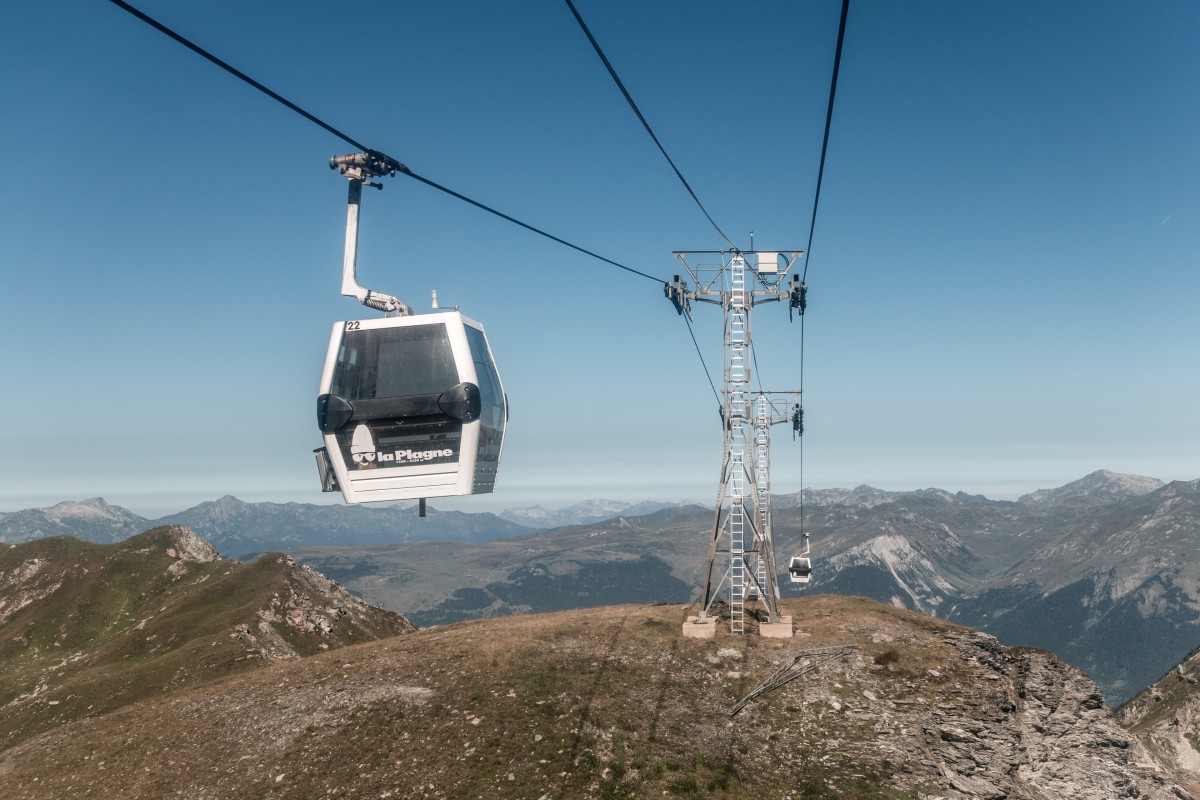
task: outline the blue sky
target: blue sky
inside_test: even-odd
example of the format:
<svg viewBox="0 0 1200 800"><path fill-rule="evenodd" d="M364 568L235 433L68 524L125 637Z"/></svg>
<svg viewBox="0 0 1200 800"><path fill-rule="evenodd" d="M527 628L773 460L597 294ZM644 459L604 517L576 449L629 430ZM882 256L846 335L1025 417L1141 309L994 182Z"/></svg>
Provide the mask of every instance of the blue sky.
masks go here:
<svg viewBox="0 0 1200 800"><path fill-rule="evenodd" d="M811 486L947 487L1006 499L1104 468L1170 479L1200 478L1200 314L1200 48L1200 5L1193 2L893 2L853 0L808 282L804 483ZM370 315L339 292L346 185L325 163L349 147L106 2L69 0L0 7L0 143L8 173L0 186L3 362L0 511L98 495L150 516L230 493L249 501L334 502L316 489L314 398L331 322ZM328 2L138 2L140 8L330 123L442 184L663 280L677 271L671 251L722 246L645 134L560 0L358 4L353 15ZM430 290L487 326L513 412L496 494L433 504L475 511L599 498L712 501L722 453L715 401L685 328L656 285L554 244L400 176L365 201L358 273L363 284L427 309ZM802 248L807 238L840 2L576 2L664 145L722 228L742 247ZM769 305L753 317L761 376L768 389L797 385L799 327ZM776 492L800 488L799 448L778 428L772 471ZM715 307L698 308L695 326L711 370L720 370L721 315Z"/></svg>

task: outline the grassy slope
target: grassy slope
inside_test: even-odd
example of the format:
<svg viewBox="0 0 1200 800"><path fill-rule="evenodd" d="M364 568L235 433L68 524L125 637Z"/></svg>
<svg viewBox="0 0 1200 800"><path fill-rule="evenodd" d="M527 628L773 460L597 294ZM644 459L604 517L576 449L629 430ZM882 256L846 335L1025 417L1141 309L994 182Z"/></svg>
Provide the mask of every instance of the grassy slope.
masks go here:
<svg viewBox="0 0 1200 800"><path fill-rule="evenodd" d="M177 560L166 552L173 544L165 529L155 529L115 545L97 545L62 536L0 550L0 576L39 560L42 565L33 580L52 592L10 615L0 628L0 750L34 734L78 718L106 713L144 698L223 677L264 663L261 654L230 633L235 625L257 626L259 609L267 608L275 594L287 595L290 568L284 558L269 555L247 565L221 560L204 563L189 562L180 577L167 571ZM374 638L369 632L348 627L327 638L296 632L278 623L274 626L295 652L305 656L331 644Z"/></svg>

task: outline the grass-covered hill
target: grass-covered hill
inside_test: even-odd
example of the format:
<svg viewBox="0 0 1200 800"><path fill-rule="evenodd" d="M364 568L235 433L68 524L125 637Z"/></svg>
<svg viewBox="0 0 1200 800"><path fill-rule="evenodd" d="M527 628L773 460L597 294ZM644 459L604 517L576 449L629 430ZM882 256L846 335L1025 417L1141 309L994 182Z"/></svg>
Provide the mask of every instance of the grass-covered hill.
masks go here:
<svg viewBox="0 0 1200 800"><path fill-rule="evenodd" d="M247 565L220 559L214 549L186 528L165 525L115 544L97 544L63 536L14 545L0 545L0 750L33 735L77 719L101 715L137 701L330 648L410 631L412 627L402 616L369 606L346 593L339 585L280 554L269 554Z"/></svg>
<svg viewBox="0 0 1200 800"><path fill-rule="evenodd" d="M992 638L940 620L857 598L818 596L783 604L795 619L797 637L785 640L719 633L715 640L683 638L680 626L688 610L678 605L624 606L472 621L426 630L242 672L68 724L0 752L0 774L6 800L76 797L303 798L503 798L510 800L665 798L1046 798L1089 800L1107 797L1181 798L1171 780L1136 765L1137 747L1115 723L1089 678L1045 651L1003 648ZM788 662L816 648L837 646L845 652L731 714L736 703Z"/></svg>

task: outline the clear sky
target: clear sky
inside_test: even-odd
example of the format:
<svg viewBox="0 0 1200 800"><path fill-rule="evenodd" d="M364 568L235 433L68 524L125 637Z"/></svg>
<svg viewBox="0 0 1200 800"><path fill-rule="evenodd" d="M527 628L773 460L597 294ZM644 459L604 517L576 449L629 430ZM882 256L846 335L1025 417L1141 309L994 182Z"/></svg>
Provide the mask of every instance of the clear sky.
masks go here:
<svg viewBox="0 0 1200 800"><path fill-rule="evenodd" d="M852 2L808 282L804 485L959 489L1001 499L1073 480L1099 467L1175 480L1200 478L1200 46L1200 2ZM7 173L0 185L0 375L0 511L97 496L153 517L229 493L249 501L335 502L317 490L315 396L331 323L371 315L339 292L346 186L325 161L351 148L103 0L0 4L0 147ZM137 0L137 6L343 131L444 185L663 280L678 270L670 252L723 246L645 134L561 0L330 3ZM472 511L603 498L713 501L722 450L716 403L684 325L656 285L537 237L400 175L364 199L359 280L427 309L430 290L486 325L512 407L497 493L432 504ZM743 247L804 248L808 233L840 3L577 0L577 6L674 160L720 225ZM796 387L800 330L783 307L763 306L753 316L761 378L768 389ZM779 427L773 457L775 491L801 487L799 449ZM720 309L698 307L694 327L719 383Z"/></svg>

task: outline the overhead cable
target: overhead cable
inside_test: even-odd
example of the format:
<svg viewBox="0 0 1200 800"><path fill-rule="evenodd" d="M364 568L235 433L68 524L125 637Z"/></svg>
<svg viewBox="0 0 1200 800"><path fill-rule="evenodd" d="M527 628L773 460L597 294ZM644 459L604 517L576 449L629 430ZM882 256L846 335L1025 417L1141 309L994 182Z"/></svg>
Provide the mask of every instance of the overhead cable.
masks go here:
<svg viewBox="0 0 1200 800"><path fill-rule="evenodd" d="M806 282L807 272L810 262L812 242L814 233L832 118L850 0L843 0L840 17L823 138L807 247L805 251L805 262L801 281ZM804 469L804 440L801 436L799 457L800 487L799 522L801 531L804 532L805 512ZM805 317L802 313L800 319L799 372L801 396L803 399L804 385L804 360L805 344L804 327Z"/></svg>
<svg viewBox="0 0 1200 800"><path fill-rule="evenodd" d="M820 158L818 175L807 247L805 251L805 263L802 280L806 279L810 258L813 235L817 213L828 144L841 58L843 49L843 43L850 0L843 0L830 89Z"/></svg>
<svg viewBox="0 0 1200 800"><path fill-rule="evenodd" d="M717 390L701 351L694 333L689 315L684 315L693 343L701 364L717 402L719 407L723 405L720 395Z"/></svg>
<svg viewBox="0 0 1200 800"><path fill-rule="evenodd" d="M636 275L647 278L658 284L662 284L662 279L619 263L549 233L501 212L482 203L474 200L413 172L401 164L397 170L414 179L431 187L535 233L579 252Z"/></svg>
<svg viewBox="0 0 1200 800"><path fill-rule="evenodd" d="M331 133L361 151L369 150L365 146L301 108L265 86L161 23L145 14L122 0L109 0L114 4L156 29L280 103Z"/></svg>
<svg viewBox="0 0 1200 800"><path fill-rule="evenodd" d="M649 125L644 116L616 72L578 11L572 0L564 0L615 83L644 128L656 145L696 204L717 232L733 250L738 251L737 247L715 222L677 166L667 153L664 147Z"/></svg>
<svg viewBox="0 0 1200 800"><path fill-rule="evenodd" d="M403 164L387 155L366 146L275 92L198 45L122 0L109 0L115 5L186 47L271 98L359 150L370 153L382 160L395 170L422 183L553 241L633 274L661 283L661 279L606 258L502 212L417 174Z"/></svg>

